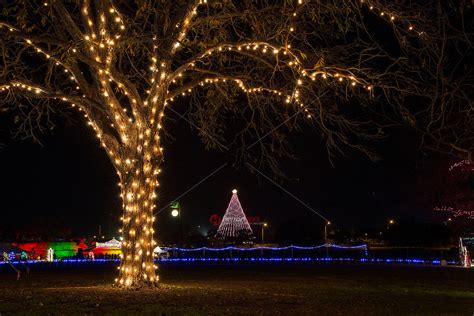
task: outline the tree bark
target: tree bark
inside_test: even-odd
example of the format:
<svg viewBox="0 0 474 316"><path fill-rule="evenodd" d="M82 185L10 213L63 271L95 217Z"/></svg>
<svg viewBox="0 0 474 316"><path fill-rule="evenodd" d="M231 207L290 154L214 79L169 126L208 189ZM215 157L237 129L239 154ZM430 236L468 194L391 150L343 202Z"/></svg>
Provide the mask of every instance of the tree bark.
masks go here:
<svg viewBox="0 0 474 316"><path fill-rule="evenodd" d="M116 286L124 288L132 288L155 287L158 283L159 278L155 271L157 267L154 262L154 255L153 251L156 246L153 237L154 213L156 198L156 188L158 184L158 176L162 155L159 145L159 137L147 134L147 129L138 130L138 135L146 135L142 137L137 137L135 141L131 140L133 150L123 150L128 153L121 161L119 170L121 193L123 204L123 215L121 219L123 223L122 233L123 237L122 246L122 255L119 270L119 276L116 280Z"/></svg>

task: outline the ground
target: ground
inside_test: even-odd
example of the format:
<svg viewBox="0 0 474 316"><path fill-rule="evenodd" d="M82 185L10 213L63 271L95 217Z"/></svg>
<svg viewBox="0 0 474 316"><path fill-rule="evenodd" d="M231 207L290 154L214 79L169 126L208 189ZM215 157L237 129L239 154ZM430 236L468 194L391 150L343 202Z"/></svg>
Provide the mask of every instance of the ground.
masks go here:
<svg viewBox="0 0 474 316"><path fill-rule="evenodd" d="M456 315L474 315L474 271L460 268L404 266L343 265L333 264L328 265L296 266L166 266L160 268L161 286L158 290L130 291L111 288L111 283L117 273L116 268L97 268L32 270L29 276L24 276L17 282L15 273L8 271L0 271L0 315L19 314L91 315L143 313L157 315L219 315L226 314L249 315L253 314L266 315L396 315L404 314L423 315L451 314Z"/></svg>

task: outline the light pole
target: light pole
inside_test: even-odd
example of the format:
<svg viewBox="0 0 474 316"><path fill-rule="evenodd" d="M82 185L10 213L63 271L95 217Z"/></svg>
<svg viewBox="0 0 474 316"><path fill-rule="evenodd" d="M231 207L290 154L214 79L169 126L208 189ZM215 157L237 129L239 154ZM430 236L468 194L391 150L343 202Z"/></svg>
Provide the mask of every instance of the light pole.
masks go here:
<svg viewBox="0 0 474 316"><path fill-rule="evenodd" d="M329 221L327 221L324 227L324 240L326 244L327 242L327 226L331 225L331 222Z"/></svg>
<svg viewBox="0 0 474 316"><path fill-rule="evenodd" d="M329 257L329 249L327 243L327 227L332 224L330 223L332 222L328 221L325 223L324 230L324 240L326 245L325 249L326 247L326 257Z"/></svg>
<svg viewBox="0 0 474 316"><path fill-rule="evenodd" d="M182 213L181 211L179 202L173 202L171 205L171 214L174 218L179 217L179 240L180 246L183 246L183 241L182 222Z"/></svg>
<svg viewBox="0 0 474 316"><path fill-rule="evenodd" d="M263 245L264 242L264 227L267 227L267 223L263 223L261 226L261 241Z"/></svg>

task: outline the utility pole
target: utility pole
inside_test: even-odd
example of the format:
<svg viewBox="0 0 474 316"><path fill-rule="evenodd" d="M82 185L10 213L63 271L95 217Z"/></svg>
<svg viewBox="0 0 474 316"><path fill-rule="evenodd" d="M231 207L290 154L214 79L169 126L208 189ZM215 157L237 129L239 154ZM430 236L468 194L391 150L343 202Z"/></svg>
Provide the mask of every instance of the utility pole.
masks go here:
<svg viewBox="0 0 474 316"><path fill-rule="evenodd" d="M182 217L182 210L181 210L179 202L172 202L171 205L171 210L172 208L171 215L174 217L178 217L179 223L179 243L182 248L184 242L183 240L183 236Z"/></svg>
<svg viewBox="0 0 474 316"><path fill-rule="evenodd" d="M267 227L267 223L263 223L261 226L261 241L263 245L264 242L264 228Z"/></svg>
<svg viewBox="0 0 474 316"><path fill-rule="evenodd" d="M327 243L327 226L331 225L331 222L329 221L327 221L324 227L324 242Z"/></svg>
<svg viewBox="0 0 474 316"><path fill-rule="evenodd" d="M332 222L328 221L325 223L324 230L324 241L326 245L325 247L326 249L326 256L329 257L329 249L327 243L328 243L327 240L327 227L332 224L330 223Z"/></svg>

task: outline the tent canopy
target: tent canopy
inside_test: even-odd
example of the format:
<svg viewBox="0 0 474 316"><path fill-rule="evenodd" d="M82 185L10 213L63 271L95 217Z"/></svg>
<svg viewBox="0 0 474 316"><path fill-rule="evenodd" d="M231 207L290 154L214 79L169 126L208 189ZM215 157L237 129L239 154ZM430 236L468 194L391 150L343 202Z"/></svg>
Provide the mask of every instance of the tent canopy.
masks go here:
<svg viewBox="0 0 474 316"><path fill-rule="evenodd" d="M117 249L121 249L121 242L114 238L112 238L112 239L106 242L100 243L102 242L97 242L96 244L96 248L100 248Z"/></svg>

